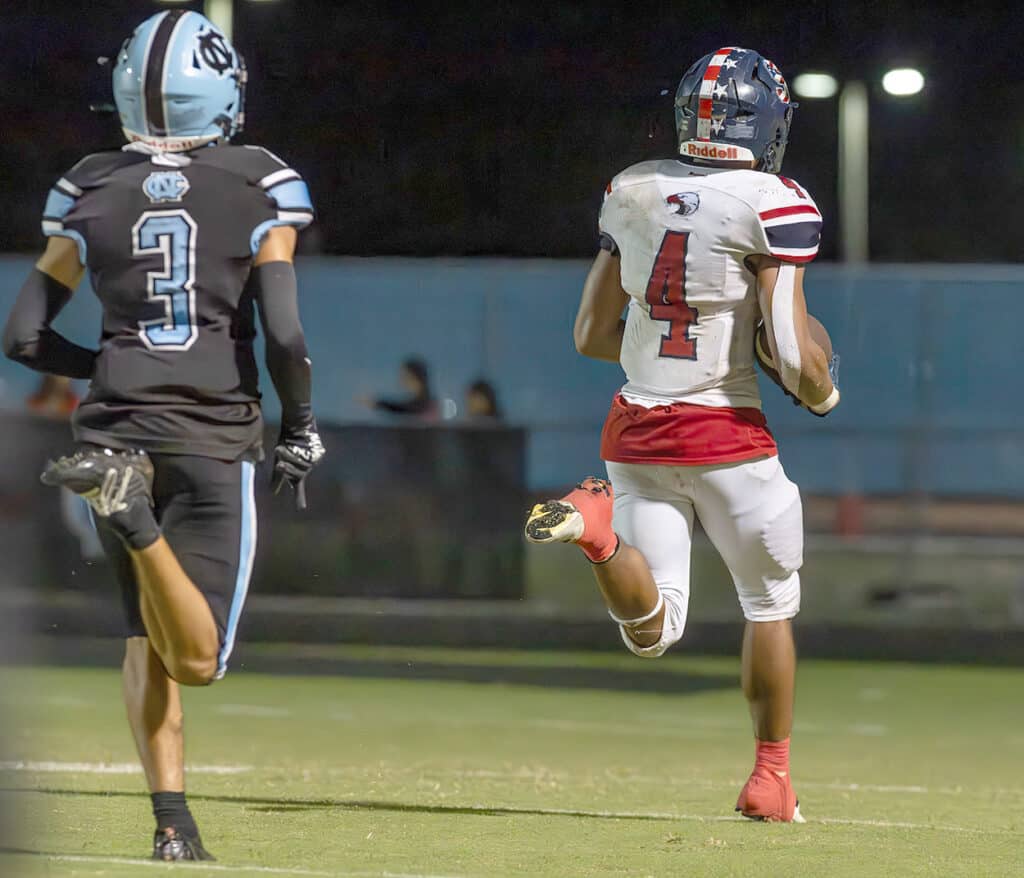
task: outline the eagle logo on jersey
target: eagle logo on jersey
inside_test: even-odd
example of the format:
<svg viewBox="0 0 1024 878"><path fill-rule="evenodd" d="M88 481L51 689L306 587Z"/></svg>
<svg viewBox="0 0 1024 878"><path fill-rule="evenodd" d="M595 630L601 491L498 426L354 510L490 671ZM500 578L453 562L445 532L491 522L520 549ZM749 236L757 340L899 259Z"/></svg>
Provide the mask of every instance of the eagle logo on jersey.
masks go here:
<svg viewBox="0 0 1024 878"><path fill-rule="evenodd" d="M676 208L674 212L679 215L685 216L689 216L696 212L700 205L700 197L698 192L685 192L671 195L666 198L666 202Z"/></svg>
<svg viewBox="0 0 1024 878"><path fill-rule="evenodd" d="M232 52L224 36L218 32L211 30L197 35L198 50L199 58L220 76L232 68L233 64L233 57Z"/></svg>
<svg viewBox="0 0 1024 878"><path fill-rule="evenodd" d="M179 171L157 171L150 174L143 183L143 191L152 203L173 202L181 201L190 188L190 184L187 178Z"/></svg>

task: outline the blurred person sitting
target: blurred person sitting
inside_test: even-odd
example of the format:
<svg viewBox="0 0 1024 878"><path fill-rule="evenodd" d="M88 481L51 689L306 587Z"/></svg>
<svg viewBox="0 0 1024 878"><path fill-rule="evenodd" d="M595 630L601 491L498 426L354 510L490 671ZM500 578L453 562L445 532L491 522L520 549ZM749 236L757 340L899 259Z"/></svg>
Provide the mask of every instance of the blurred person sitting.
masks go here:
<svg viewBox="0 0 1024 878"><path fill-rule="evenodd" d="M437 416L437 405L430 388L429 369L426 363L421 359L413 357L405 360L400 367L399 377L401 386L408 396L400 399L383 397L373 398L364 398L361 402L373 409L399 415L415 416L425 419L431 419Z"/></svg>
<svg viewBox="0 0 1024 878"><path fill-rule="evenodd" d="M465 396L466 418L470 420L497 422L502 421L503 415L497 397L497 391L491 383L483 379L478 379L467 387Z"/></svg>

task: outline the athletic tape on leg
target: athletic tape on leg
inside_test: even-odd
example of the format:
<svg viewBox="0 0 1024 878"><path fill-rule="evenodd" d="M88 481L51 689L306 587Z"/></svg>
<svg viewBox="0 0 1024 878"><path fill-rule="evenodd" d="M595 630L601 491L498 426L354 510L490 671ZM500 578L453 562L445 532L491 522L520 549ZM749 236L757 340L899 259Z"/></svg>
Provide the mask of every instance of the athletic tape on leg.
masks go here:
<svg viewBox="0 0 1024 878"><path fill-rule="evenodd" d="M619 618L609 609L609 615L612 620L621 626L634 628L652 620L661 612L664 607L664 596L659 589L659 597L653 610L644 616L633 620L624 620Z"/></svg>

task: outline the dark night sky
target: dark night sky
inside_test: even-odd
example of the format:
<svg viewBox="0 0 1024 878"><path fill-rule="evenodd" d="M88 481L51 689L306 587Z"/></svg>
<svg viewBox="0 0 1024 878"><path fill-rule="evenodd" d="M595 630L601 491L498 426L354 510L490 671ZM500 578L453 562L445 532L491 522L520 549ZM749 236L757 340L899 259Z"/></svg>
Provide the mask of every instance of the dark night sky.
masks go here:
<svg viewBox="0 0 1024 878"><path fill-rule="evenodd" d="M696 58L724 44L758 49L777 63L790 80L802 70L819 69L872 82L872 253L879 260L1017 261L1021 250L1016 208L1024 199L1024 15L1017 4L916 2L763 4L703 3L386 3L289 0L259 4L236 0L235 41L251 65L247 142L258 142L287 157L309 180L322 220L308 244L339 253L589 255L594 249L596 213L605 182L628 163L673 152L671 96L660 97ZM88 101L109 97L109 84L92 59L114 51L136 22L161 7L151 2L29 0L0 9L3 133L0 137L0 237L4 251L39 248L38 216L48 185L84 153L121 143L114 120L89 114ZM836 101L804 101L796 114L784 171L810 189L826 216L823 256L835 257ZM912 99L890 99L876 83L891 63L920 65L929 79L925 92ZM652 118L661 134L647 138Z"/></svg>

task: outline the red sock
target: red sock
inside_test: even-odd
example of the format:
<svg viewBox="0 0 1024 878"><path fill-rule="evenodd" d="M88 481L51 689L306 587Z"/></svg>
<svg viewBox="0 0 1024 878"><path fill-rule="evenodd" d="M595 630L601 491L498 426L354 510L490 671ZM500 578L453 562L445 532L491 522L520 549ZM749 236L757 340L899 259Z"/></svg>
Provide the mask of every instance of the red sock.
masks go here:
<svg viewBox="0 0 1024 878"><path fill-rule="evenodd" d="M756 740L756 758L755 767L764 767L774 772L788 774L789 768L790 737L778 742Z"/></svg>
<svg viewBox="0 0 1024 878"><path fill-rule="evenodd" d="M615 553L620 542L612 527L612 509L610 483L589 477L564 498L575 505L584 518L584 533L576 542L588 559L593 563L602 563L610 559Z"/></svg>
<svg viewBox="0 0 1024 878"><path fill-rule="evenodd" d="M584 537L577 541L577 545L581 548L588 560L597 564L603 563L610 559L618 549L619 541L617 536L613 531L609 531L587 540L590 535L585 533Z"/></svg>

